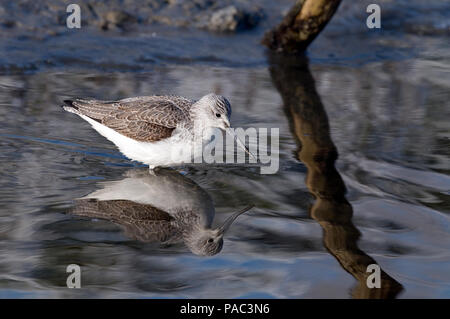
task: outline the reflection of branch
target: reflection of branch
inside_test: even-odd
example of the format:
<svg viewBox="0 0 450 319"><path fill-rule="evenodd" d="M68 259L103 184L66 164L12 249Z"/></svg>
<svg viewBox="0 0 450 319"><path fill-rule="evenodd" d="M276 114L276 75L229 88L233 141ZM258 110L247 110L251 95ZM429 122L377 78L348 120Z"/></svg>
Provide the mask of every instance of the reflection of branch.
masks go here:
<svg viewBox="0 0 450 319"><path fill-rule="evenodd" d="M338 261L345 270L358 280L358 285L352 292L354 298L393 298L402 290L402 286L381 269L381 288L368 288L366 284L367 277L372 273L366 271L369 264L377 264L375 260L358 248L357 243L360 233L351 221L353 212L352 207L345 197L346 187L334 164L338 154L330 135L328 120L326 112L316 91L313 77L309 71L306 58L290 57L284 57L272 55L270 59L271 65L270 69L273 82L280 93L284 103L285 110L291 125L291 129L299 145L297 156L307 167L306 184L310 192L316 199L311 211L311 217L319 223L323 230L323 237L324 245L327 249Z"/></svg>
<svg viewBox="0 0 450 319"><path fill-rule="evenodd" d="M272 50L283 51L292 53L304 51L307 47L321 31L332 17L340 4L341 0L297 0L296 2L280 24L272 30L266 33L262 42Z"/></svg>

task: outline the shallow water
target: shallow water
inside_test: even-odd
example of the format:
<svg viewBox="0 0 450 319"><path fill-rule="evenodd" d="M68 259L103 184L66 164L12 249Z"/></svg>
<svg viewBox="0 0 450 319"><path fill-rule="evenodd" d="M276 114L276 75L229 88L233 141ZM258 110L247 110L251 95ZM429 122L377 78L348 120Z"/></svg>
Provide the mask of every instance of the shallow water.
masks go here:
<svg viewBox="0 0 450 319"><path fill-rule="evenodd" d="M448 37L427 37L422 48L399 49L392 47L381 57L366 47L367 56L358 52L338 58L319 54L332 38L332 29L312 46L309 60L293 61L266 56L263 50L250 47L258 53L240 64L217 61L213 63L158 62L135 71L127 65L123 71L111 62L112 73L103 67L89 69L77 60L65 62L72 67L40 68L36 71L3 72L0 80L0 297L89 297L312 298L386 297L413 298L450 298L450 161L449 109L450 91L450 73ZM179 178L199 186L214 203L216 214L213 225L218 225L234 212L252 202L257 206L237 219L225 237L223 251L212 257L195 256L183 243L144 242L126 232L119 222L73 214L77 199L143 170L140 164L129 161L86 123L58 107L64 98L72 96L91 96L108 99L165 93L197 98L212 90L229 98L233 106L232 122L235 127L280 127L280 171L273 175L260 175L258 168L242 166L192 167L179 168ZM382 292L370 290L364 285L367 265L375 262L384 270ZM82 266L82 290L66 289L66 268L70 263ZM399 43L419 43L416 35Z"/></svg>

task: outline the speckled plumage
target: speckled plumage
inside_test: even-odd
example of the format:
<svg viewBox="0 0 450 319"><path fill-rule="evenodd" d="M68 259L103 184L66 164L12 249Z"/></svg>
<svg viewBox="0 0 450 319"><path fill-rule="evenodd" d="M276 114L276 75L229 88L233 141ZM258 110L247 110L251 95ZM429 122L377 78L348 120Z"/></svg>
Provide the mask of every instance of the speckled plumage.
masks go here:
<svg viewBox="0 0 450 319"><path fill-rule="evenodd" d="M104 101L92 99L77 98L72 100L65 100L66 105L62 106L66 111L77 114L92 125L95 130L117 145L120 151L129 158L147 164L152 168L159 166L166 166L177 165L192 161L191 155L193 150L203 147L200 142L194 138L199 136L203 139L208 139L212 136L205 136L205 132L212 135L210 128L219 128L224 130L230 127L229 118L231 114L231 106L227 99L222 96L209 94L196 101L178 96L144 96L124 99L116 101Z"/></svg>
<svg viewBox="0 0 450 319"><path fill-rule="evenodd" d="M187 210L181 210L172 216L168 213L162 210L149 205L142 204L127 200L117 200L99 201L95 199L80 199L76 201L76 205L72 213L79 216L102 219L108 220L122 226L127 237L144 242L160 242L164 244L169 244L183 241L183 235L193 230L199 222L199 217L191 211Z"/></svg>
<svg viewBox="0 0 450 319"><path fill-rule="evenodd" d="M154 142L171 136L174 129L179 126L190 121L189 110L194 102L186 98L174 96L146 96L142 97L129 98L117 101L103 101L91 99L81 99L67 100L66 110L89 117L110 128L121 134L138 141L147 142Z"/></svg>

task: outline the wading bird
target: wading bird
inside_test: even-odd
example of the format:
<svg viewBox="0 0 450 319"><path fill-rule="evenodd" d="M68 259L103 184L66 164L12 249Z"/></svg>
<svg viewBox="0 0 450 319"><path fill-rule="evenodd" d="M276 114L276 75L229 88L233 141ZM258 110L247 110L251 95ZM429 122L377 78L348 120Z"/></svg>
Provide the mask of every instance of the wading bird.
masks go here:
<svg viewBox="0 0 450 319"><path fill-rule="evenodd" d="M218 128L232 134L238 145L244 149L249 155L253 156L230 128L231 105L225 97L214 94L209 94L196 101L177 96L146 96L124 99L116 101L103 101L92 99L77 98L72 100L65 100L66 105L61 106L67 111L78 115L92 125L95 130L115 144L124 155L131 159L149 165L150 170L160 166L174 166L193 162L193 154L202 154L203 141L212 139L214 129Z"/></svg>

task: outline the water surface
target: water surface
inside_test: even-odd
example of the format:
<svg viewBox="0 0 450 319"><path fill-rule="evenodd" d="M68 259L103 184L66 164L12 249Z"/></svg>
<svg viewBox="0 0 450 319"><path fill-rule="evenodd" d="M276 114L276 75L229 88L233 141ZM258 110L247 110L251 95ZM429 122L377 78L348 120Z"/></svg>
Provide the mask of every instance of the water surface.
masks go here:
<svg viewBox="0 0 450 319"><path fill-rule="evenodd" d="M268 56L258 45L258 34L251 33L223 39L236 48L246 36L254 42L243 46L243 56L230 48L215 55L210 50L220 39L204 34L204 47L193 47L158 61L156 51L147 51L154 61L148 63L133 57L124 58L125 65L116 65L117 56L105 57L105 64L86 65L81 56L70 56L65 61L54 59L56 65L44 66L38 61L30 70L11 54L0 80L0 297L80 297L299 298L397 297L402 298L450 298L450 163L449 105L450 95L449 41L441 33L425 36L391 25L393 31L358 44L361 34L356 31L344 39L353 45L330 46L336 32L346 35L350 25L359 25L354 18L335 21L312 46L308 58L295 61ZM232 122L235 127L276 127L280 129L280 171L273 175L260 175L257 168L240 166L186 167L179 170L180 174L200 187L211 197L216 209L215 226L240 208L254 202L256 207L236 221L225 238L222 252L212 257L195 256L183 243L162 244L130 237L119 224L99 218L89 218L71 214L77 199L101 188L102 182L119 181L143 167L124 158L114 146L77 117L58 108L64 98L76 96L90 96L107 99L156 94L173 94L196 98L212 91L226 95L233 107ZM375 292L364 287L365 267L376 262L383 270L384 290ZM66 268L70 263L82 266L82 290L66 289ZM170 47L170 41L185 41L187 47L203 34L173 36L167 31L167 41L158 40ZM112 39L137 46L147 38L137 35L134 41L119 36ZM24 41L21 45L31 48L33 43ZM11 71L10 64L16 65L19 71ZM51 39L41 45L52 47ZM41 57L23 49L40 61ZM401 33L402 39L391 43Z"/></svg>

